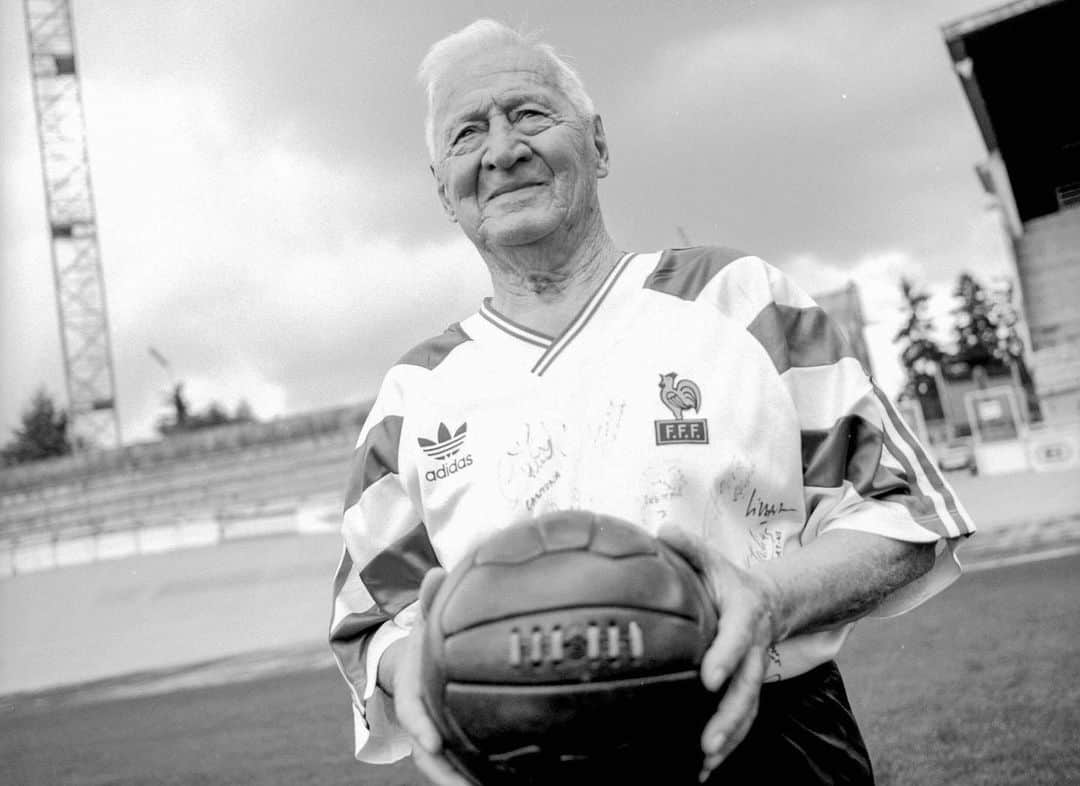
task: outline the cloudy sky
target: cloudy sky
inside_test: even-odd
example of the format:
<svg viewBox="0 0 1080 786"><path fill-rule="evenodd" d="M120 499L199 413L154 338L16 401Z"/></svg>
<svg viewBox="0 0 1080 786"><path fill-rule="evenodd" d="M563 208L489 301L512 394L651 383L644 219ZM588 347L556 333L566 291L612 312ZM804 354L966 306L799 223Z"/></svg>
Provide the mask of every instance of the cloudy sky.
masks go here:
<svg viewBox="0 0 1080 786"><path fill-rule="evenodd" d="M357 401L372 395L386 367L409 346L472 311L491 285L477 254L441 213L430 178L422 135L423 99L414 70L431 42L483 15L536 31L573 59L603 116L612 150L612 174L600 186L607 223L619 246L642 251L680 244L677 226L696 244L717 243L752 251L789 272L813 292L856 281L861 285L877 375L889 394L901 385L891 338L898 322L898 277L906 273L940 293L936 307L946 310L948 285L964 269L990 280L1011 271L1001 228L972 170L986 153L940 37L940 25L995 4L990 0L838 0L572 2L349 0L109 0L73 0L81 75L123 433L127 441L150 438L170 379L147 351L152 346L165 355L197 406L246 398L261 418ZM63 396L64 383L20 0L0 2L0 442L38 385Z"/></svg>

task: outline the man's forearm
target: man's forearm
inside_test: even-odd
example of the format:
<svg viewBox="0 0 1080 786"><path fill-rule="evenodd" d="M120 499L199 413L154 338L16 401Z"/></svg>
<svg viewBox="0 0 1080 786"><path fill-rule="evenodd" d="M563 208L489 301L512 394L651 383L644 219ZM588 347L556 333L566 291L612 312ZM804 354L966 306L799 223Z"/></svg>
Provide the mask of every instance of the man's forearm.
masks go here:
<svg viewBox="0 0 1080 786"><path fill-rule="evenodd" d="M837 529L827 532L790 557L758 563L752 570L768 579L775 591L773 607L776 640L797 634L835 626L858 619L874 609L887 595L924 574L933 566L935 545L910 543L858 531Z"/></svg>

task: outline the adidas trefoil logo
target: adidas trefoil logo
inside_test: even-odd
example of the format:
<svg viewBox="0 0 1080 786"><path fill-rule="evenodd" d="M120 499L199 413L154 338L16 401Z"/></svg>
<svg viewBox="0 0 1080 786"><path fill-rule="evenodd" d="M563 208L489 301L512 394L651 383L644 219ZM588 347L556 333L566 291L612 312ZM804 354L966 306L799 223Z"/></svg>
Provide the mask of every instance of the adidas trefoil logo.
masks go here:
<svg viewBox="0 0 1080 786"><path fill-rule="evenodd" d="M431 458L442 463L438 468L425 472L425 479L431 482L445 478L472 465L473 461L472 455L459 456L467 435L467 423L463 423L452 435L445 423L440 423L434 440L422 438L418 438L417 442L424 453Z"/></svg>
<svg viewBox="0 0 1080 786"><path fill-rule="evenodd" d="M466 437L467 423L463 423L452 435L445 423L440 423L437 432L436 440L431 440L423 438L418 438L418 443L425 454L437 460L443 460L458 453Z"/></svg>

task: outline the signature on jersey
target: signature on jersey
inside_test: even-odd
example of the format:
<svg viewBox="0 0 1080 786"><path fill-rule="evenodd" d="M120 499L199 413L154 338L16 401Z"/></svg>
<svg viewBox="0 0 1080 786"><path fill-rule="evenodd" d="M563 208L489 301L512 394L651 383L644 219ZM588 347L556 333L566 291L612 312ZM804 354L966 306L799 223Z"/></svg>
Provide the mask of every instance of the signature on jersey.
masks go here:
<svg viewBox="0 0 1080 786"><path fill-rule="evenodd" d="M715 485L715 495L719 498L730 498L731 502L736 502L744 498L752 487L752 481L754 477L755 465L736 459L726 471L720 476Z"/></svg>
<svg viewBox="0 0 1080 786"><path fill-rule="evenodd" d="M766 519L774 517L786 512L795 512L795 508L786 506L783 501L768 501L758 496L758 490L756 487L752 490L746 506L744 517L750 517L762 519Z"/></svg>
<svg viewBox="0 0 1080 786"><path fill-rule="evenodd" d="M559 467L565 452L558 446L555 435L559 429L550 429L542 422L524 423L518 436L511 444L499 461L500 483L504 493L510 499L520 499L541 496L553 486L556 478L560 476Z"/></svg>
<svg viewBox="0 0 1080 786"><path fill-rule="evenodd" d="M682 471L676 467L666 465L662 467L649 467L643 475L642 484L645 490L642 497L641 516L644 523L661 522L669 517L672 501L683 496L687 481Z"/></svg>
<svg viewBox="0 0 1080 786"><path fill-rule="evenodd" d="M747 531L750 538L748 566L752 560L766 561L780 557L784 549L784 535L782 531L769 528L768 524L763 522L756 527Z"/></svg>

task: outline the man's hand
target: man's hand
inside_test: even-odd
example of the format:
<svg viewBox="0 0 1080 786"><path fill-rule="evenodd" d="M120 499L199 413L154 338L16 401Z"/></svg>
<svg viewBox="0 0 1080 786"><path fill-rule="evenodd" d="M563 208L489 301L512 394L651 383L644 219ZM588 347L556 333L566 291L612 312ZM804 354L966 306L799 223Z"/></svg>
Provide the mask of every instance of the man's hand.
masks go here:
<svg viewBox="0 0 1080 786"><path fill-rule="evenodd" d="M704 759L700 780L704 781L746 736L756 716L767 659L767 648L781 637L777 616L780 607L778 586L764 577L738 568L702 539L669 525L660 529L659 538L679 553L700 573L718 609L719 623L717 635L704 656L701 669L702 681L708 690L715 692L728 683L715 713L705 726L702 736Z"/></svg>
<svg viewBox="0 0 1080 786"><path fill-rule="evenodd" d="M429 716L421 698L421 661L424 623L422 618L417 621L408 637L387 648L380 663L380 683L390 685L398 722L411 738L413 759L421 772L437 786L470 786L468 781L457 772L442 752L442 740L437 728ZM421 595L430 598L446 572L439 568L433 568L425 577Z"/></svg>

